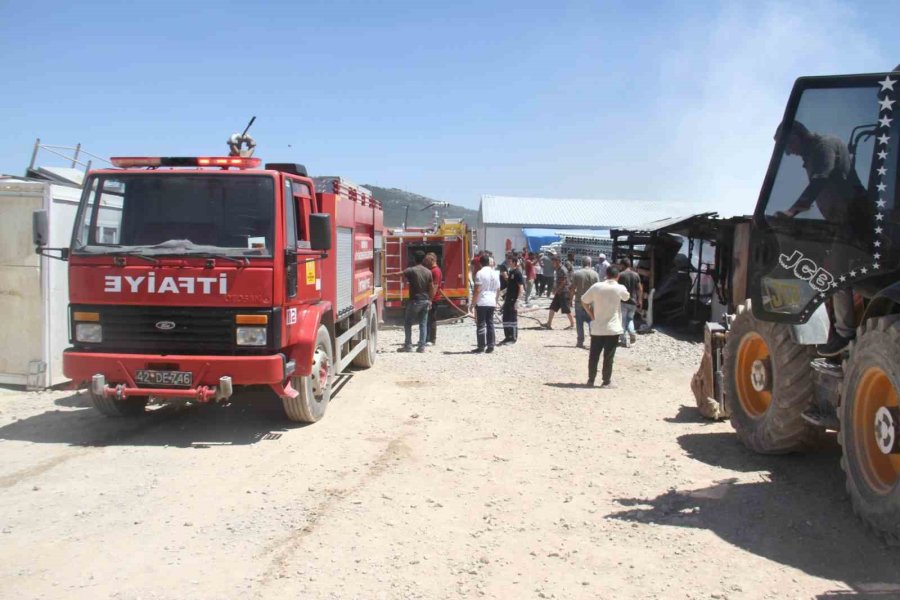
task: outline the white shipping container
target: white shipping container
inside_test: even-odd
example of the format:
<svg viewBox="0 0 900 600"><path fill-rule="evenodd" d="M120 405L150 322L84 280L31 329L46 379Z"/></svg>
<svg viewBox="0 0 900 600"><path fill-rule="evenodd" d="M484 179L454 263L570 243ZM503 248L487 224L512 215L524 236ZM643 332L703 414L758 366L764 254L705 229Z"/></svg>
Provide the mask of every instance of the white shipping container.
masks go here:
<svg viewBox="0 0 900 600"><path fill-rule="evenodd" d="M62 369L62 352L68 345L68 283L66 262L36 255L32 239L32 215L35 210L47 210L49 229L49 247L69 247L73 225L82 188L72 185L11 178L0 180L0 384L24 385L30 388L40 389L66 382Z"/></svg>

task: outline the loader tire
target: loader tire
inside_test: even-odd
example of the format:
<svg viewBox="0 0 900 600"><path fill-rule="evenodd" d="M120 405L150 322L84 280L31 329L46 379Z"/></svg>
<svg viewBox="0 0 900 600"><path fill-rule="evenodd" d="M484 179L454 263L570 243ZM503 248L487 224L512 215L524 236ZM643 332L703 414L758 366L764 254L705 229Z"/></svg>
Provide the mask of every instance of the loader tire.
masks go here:
<svg viewBox="0 0 900 600"><path fill-rule="evenodd" d="M366 334L366 348L356 356L352 361L352 365L363 368L369 368L373 366L376 361L378 329L378 319L374 302L367 311L366 315L367 323L365 330Z"/></svg>
<svg viewBox="0 0 900 600"><path fill-rule="evenodd" d="M311 374L307 376L293 376L292 381L292 386L298 393L297 398L282 397L284 410L288 419L295 422L312 423L319 421L324 415L329 403L335 374L335 367L333 357L333 348L330 334L325 326L320 326L317 333L316 342L313 358Z"/></svg>
<svg viewBox="0 0 900 600"><path fill-rule="evenodd" d="M841 426L837 437L843 449L841 464L846 476L846 487L851 499L853 509L866 526L891 546L900 546L900 432L898 425L898 391L900 387L900 314L870 319L860 327L844 364L844 376L839 413Z"/></svg>
<svg viewBox="0 0 900 600"><path fill-rule="evenodd" d="M99 412L108 417L114 418L129 417L135 417L143 415L148 401L147 397L133 397L120 400L111 397L99 396L91 392L90 394L92 405Z"/></svg>
<svg viewBox="0 0 900 600"><path fill-rule="evenodd" d="M761 321L755 318L747 305L743 306L734 320L725 346L724 371L725 403L730 415L731 423L743 444L757 453L775 454L806 450L816 446L823 431L802 419L802 414L813 399L813 375L810 363L814 356L814 349L793 342L789 325Z"/></svg>

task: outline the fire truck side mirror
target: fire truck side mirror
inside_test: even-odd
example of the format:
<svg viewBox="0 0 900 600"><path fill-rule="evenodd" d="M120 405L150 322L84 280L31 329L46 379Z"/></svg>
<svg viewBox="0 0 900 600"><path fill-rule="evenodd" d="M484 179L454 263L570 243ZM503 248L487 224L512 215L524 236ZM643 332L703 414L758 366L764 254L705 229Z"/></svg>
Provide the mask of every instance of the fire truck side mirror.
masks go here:
<svg viewBox="0 0 900 600"><path fill-rule="evenodd" d="M36 247L41 247L46 246L49 242L49 235L48 214L46 210L37 210L33 212L33 242Z"/></svg>
<svg viewBox="0 0 900 600"><path fill-rule="evenodd" d="M331 225L331 215L326 213L315 213L309 215L310 241L310 249L326 252L330 250L332 246Z"/></svg>

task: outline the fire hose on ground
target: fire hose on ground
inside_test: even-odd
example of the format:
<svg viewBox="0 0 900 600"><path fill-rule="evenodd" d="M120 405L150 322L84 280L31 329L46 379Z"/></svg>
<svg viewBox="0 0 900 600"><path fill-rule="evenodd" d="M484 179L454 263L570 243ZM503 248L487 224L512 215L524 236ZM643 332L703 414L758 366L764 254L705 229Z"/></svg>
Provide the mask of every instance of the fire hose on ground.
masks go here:
<svg viewBox="0 0 900 600"><path fill-rule="evenodd" d="M435 322L439 325L453 323L465 318L475 319L475 315L462 308L451 298L445 293L443 289L440 289L439 292L443 298L450 306L454 310L459 313L459 316L438 320ZM540 319L531 315L523 313L535 312L543 309L536 307L518 311L518 316L536 321L542 323ZM403 325L385 327L394 327L399 328Z"/></svg>

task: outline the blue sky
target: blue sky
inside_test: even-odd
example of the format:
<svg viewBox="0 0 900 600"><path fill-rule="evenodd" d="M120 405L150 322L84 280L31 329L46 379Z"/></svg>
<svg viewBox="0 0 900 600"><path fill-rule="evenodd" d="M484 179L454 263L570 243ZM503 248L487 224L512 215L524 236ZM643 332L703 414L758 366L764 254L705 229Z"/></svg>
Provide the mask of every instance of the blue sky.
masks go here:
<svg viewBox="0 0 900 600"><path fill-rule="evenodd" d="M351 180L401 188L474 208L482 194L696 201L704 208L731 214L751 211L771 152L771 137L794 79L801 75L891 70L900 60L892 22L898 17L896 2L556 2L192 2L42 3L0 0L0 58L5 86L0 98L0 173L22 174L37 136L47 144L82 145L99 156L223 154L227 137L256 115L257 155L269 162L304 162L313 174L340 174Z"/></svg>

